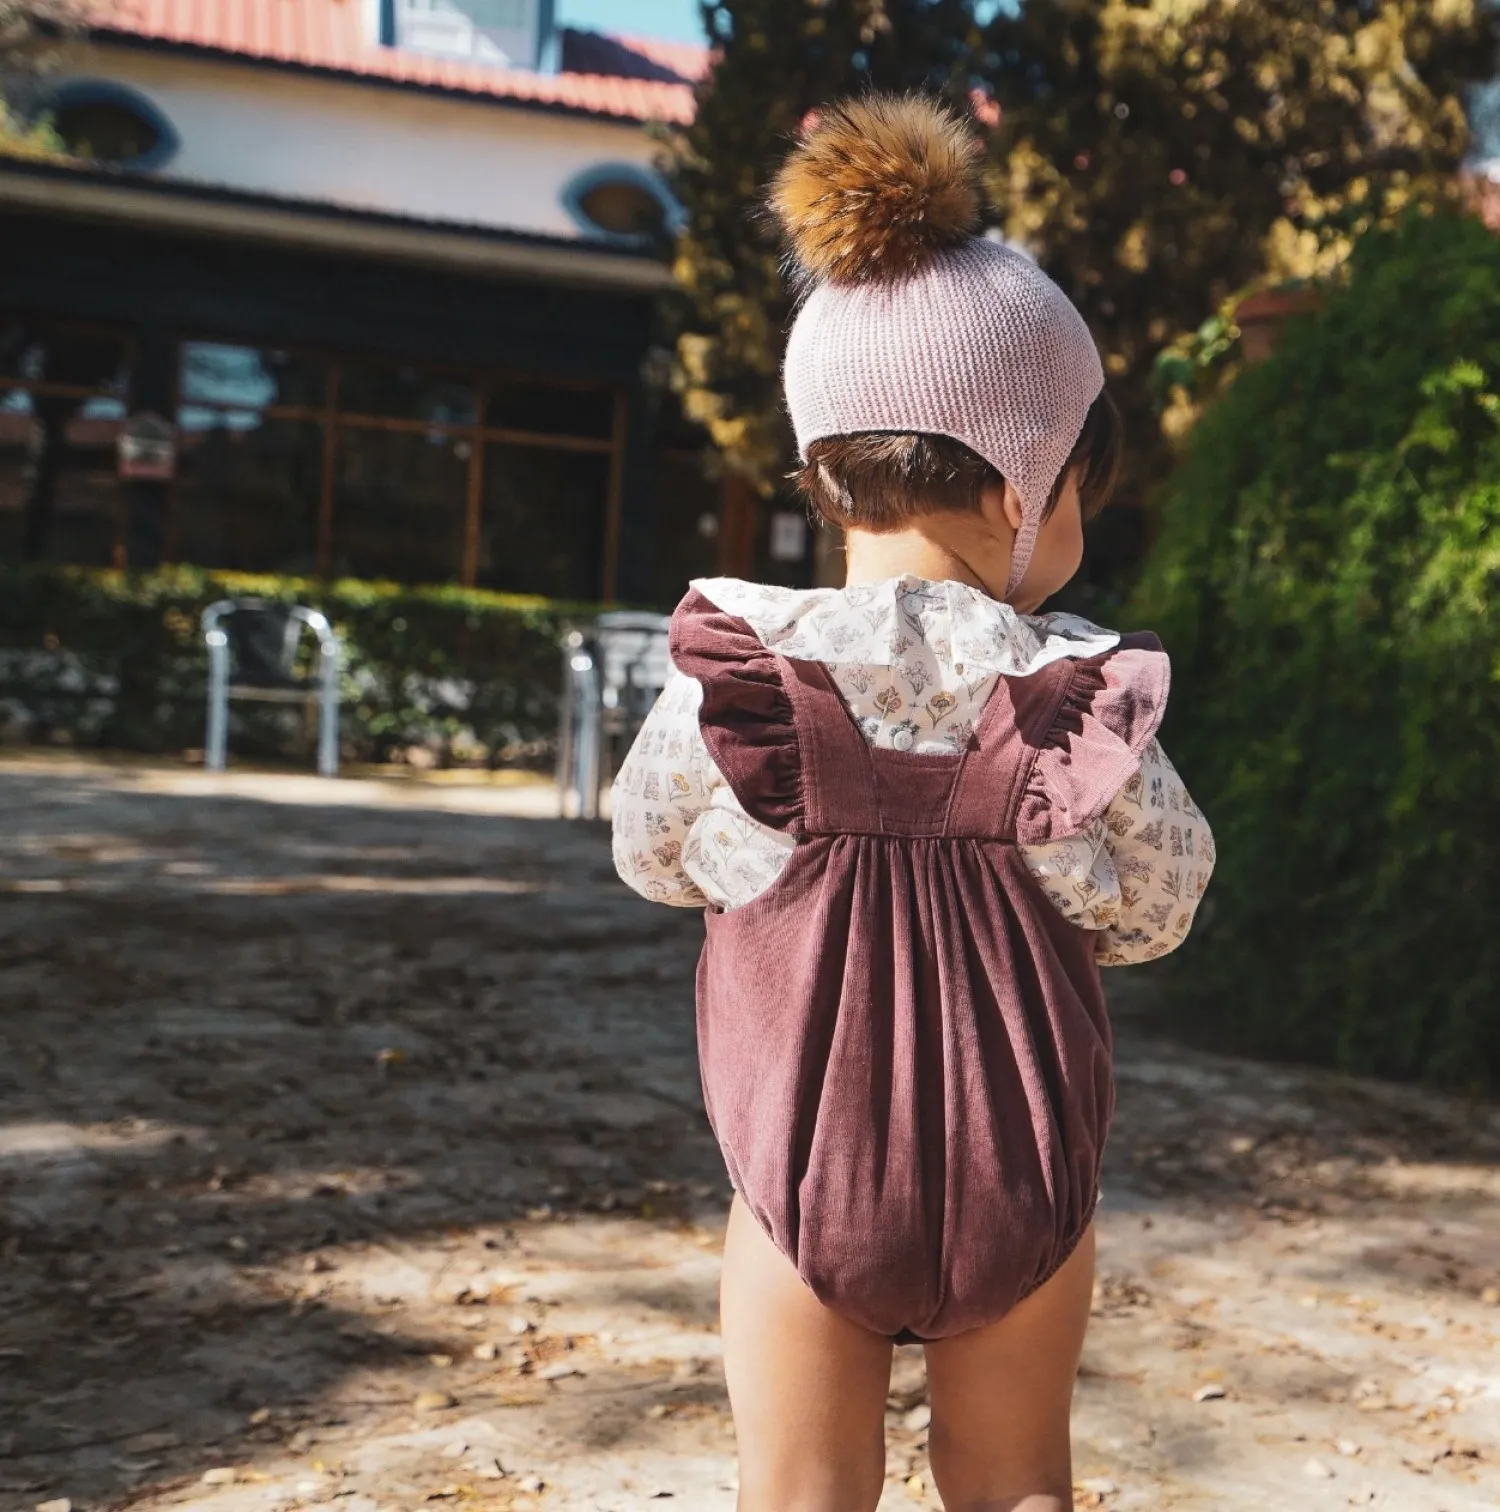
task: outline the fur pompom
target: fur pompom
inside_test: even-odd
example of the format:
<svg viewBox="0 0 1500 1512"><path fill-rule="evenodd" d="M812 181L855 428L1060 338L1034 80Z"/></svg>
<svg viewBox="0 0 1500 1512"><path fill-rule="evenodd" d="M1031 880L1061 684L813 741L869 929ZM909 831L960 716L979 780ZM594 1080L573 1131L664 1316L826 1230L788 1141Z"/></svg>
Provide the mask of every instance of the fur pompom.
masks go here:
<svg viewBox="0 0 1500 1512"><path fill-rule="evenodd" d="M787 237L795 261L807 278L847 284L894 280L914 273L935 251L965 240L976 228L980 206L978 141L963 120L939 103L921 95L869 95L822 110L801 144L791 153L773 182L769 202Z"/></svg>

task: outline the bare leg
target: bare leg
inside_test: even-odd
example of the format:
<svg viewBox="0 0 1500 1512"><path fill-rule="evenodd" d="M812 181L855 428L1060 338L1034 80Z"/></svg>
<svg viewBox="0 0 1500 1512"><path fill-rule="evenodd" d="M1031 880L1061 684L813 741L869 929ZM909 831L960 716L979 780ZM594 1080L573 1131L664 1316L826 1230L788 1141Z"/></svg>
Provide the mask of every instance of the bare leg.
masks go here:
<svg viewBox="0 0 1500 1512"><path fill-rule="evenodd" d="M884 1406L890 1378L892 1343L823 1307L736 1196L730 1212L721 1283L721 1312L726 1375L738 1440L741 1512L875 1512L884 1480Z"/></svg>
<svg viewBox="0 0 1500 1512"><path fill-rule="evenodd" d="M932 1417L929 1441L932 1470L946 1512L1066 1512L1073 1507L1070 1432L1071 1398L1091 1306L1095 1236L1091 1228L1060 1271L998 1323L925 1346Z"/></svg>

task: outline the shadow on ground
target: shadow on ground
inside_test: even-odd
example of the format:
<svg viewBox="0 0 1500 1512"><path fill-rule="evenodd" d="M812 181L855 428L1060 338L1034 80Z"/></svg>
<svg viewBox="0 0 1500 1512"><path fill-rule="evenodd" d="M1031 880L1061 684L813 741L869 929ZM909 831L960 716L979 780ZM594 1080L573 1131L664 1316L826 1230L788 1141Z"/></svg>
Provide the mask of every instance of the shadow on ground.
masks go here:
<svg viewBox="0 0 1500 1512"><path fill-rule="evenodd" d="M698 919L640 903L615 881L602 831L405 794L398 800L340 785L337 805L215 789L205 778L0 767L0 1309L0 1507L67 1493L77 1508L168 1505L210 1469L307 1454L343 1424L397 1438L450 1416L571 1397L561 1421L577 1452L630 1439L654 1419L724 1421L723 1387L711 1360L717 1237L728 1189L698 1098L690 1008ZM1136 1028L1128 995L1119 1001L1121 1111L1105 1191L1123 1225L1192 1211L1202 1255L1213 1223L1273 1224L1284 1230L1414 1209L1428 1229L1434 1202L1497 1204L1495 1113L1395 1088L1181 1052ZM1373 1230L1356 1259L1309 1245L1298 1285L1385 1279L1419 1298L1482 1300L1499 1277L1472 1242ZM1263 1373L1266 1394L1350 1397L1358 1382L1325 1352ZM1160 1285L1112 1272L1107 1244L1098 1311L1133 1328ZM1182 1466L1215 1464L1223 1436L1195 1420L1172 1429ZM384 1503L415 1506L427 1493L413 1469ZM630 1338L587 1331L614 1315L633 1319ZM1191 1303L1169 1321L1193 1350ZM1125 1236L1115 1258L1130 1263L1144 1241ZM1092 1366L1101 1382L1128 1378L1105 1361Z"/></svg>

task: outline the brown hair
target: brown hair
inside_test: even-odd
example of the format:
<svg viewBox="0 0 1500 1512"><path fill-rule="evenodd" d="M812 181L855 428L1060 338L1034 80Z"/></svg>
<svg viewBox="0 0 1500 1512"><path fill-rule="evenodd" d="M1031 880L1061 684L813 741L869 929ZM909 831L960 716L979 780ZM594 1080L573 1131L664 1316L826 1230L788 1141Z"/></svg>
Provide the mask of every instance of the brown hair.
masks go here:
<svg viewBox="0 0 1500 1512"><path fill-rule="evenodd" d="M806 461L793 478L815 514L833 526L881 531L898 529L920 514L978 510L983 486L1005 482L998 470L961 442L936 434L866 432L815 440L807 446ZM1084 519L1091 519L1106 507L1117 483L1123 456L1123 428L1119 412L1107 392L1101 392L1088 412L1081 433L1047 503L1043 518L1052 513L1070 476L1076 480Z"/></svg>

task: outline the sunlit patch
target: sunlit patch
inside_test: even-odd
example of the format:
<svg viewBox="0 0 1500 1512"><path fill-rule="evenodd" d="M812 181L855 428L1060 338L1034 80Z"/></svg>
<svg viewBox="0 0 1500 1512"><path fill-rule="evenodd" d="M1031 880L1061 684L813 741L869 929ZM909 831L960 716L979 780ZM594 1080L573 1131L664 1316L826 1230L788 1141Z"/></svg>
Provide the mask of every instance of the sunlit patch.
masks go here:
<svg viewBox="0 0 1500 1512"><path fill-rule="evenodd" d="M128 1153L133 1155L149 1153L174 1142L199 1141L204 1137L195 1129L138 1120L107 1124L71 1124L62 1122L30 1121L0 1125L0 1161L65 1161L103 1154Z"/></svg>

